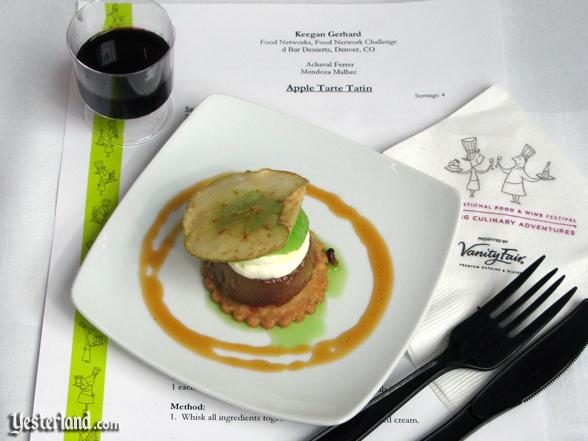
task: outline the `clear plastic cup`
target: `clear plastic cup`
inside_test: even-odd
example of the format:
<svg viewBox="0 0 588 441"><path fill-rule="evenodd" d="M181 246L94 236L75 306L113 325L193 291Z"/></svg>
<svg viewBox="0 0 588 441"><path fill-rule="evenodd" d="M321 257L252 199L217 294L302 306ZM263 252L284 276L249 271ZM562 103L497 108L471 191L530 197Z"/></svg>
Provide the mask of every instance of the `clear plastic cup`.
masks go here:
<svg viewBox="0 0 588 441"><path fill-rule="evenodd" d="M95 116L124 121L123 144L128 145L139 144L152 138L163 130L171 115L172 105L170 97L173 83L173 52L175 32L171 19L163 7L151 0L94 0L79 10L71 20L67 32L67 43L73 62L76 79L85 105L85 118L91 128Z"/></svg>

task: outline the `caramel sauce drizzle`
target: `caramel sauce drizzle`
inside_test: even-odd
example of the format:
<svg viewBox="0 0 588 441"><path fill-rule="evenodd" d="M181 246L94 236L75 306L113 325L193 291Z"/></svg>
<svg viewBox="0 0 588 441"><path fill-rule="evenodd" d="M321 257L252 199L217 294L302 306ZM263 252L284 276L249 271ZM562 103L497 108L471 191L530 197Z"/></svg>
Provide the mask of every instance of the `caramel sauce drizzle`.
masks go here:
<svg viewBox="0 0 588 441"><path fill-rule="evenodd" d="M164 303L164 288L158 276L160 270L182 231L181 223L177 224L165 237L158 248L154 248L154 241L172 213L182 208L194 193L216 178L212 178L200 182L184 190L167 202L144 237L141 250L139 274L145 304L156 322L174 340L201 356L232 366L261 371L274 371L297 370L333 361L346 355L364 341L375 329L387 307L392 292L393 276L391 257L385 242L380 234L371 222L334 194L311 185L307 186L307 195L318 200L326 205L332 213L350 222L354 230L366 248L373 275L373 286L369 303L359 320L356 324L333 339L319 341L312 346L302 345L292 348L285 348L277 346L255 346L230 342L204 335L189 328L179 321ZM219 349L230 352L252 355L265 356L298 355L310 354L308 361L298 360L288 363L276 363L261 359L244 359L216 353Z"/></svg>

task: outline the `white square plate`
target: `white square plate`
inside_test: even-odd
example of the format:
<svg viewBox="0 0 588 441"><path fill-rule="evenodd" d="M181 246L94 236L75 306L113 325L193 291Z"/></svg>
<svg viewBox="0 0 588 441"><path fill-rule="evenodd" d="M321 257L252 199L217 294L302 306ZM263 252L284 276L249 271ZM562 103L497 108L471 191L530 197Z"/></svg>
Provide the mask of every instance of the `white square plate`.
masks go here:
<svg viewBox="0 0 588 441"><path fill-rule="evenodd" d="M169 140L133 185L107 223L84 261L73 287L73 301L81 313L107 335L136 356L167 374L212 396L250 410L282 418L318 425L334 425L349 419L362 408L384 382L403 353L426 309L443 266L458 222L461 199L454 189L428 176L329 132L256 105L226 96L211 96L200 105ZM332 362L300 370L268 373L233 367L199 356L174 341L155 323L144 303L139 280L139 258L142 239L164 204L180 191L196 182L223 172L260 169L265 167L293 171L309 179L312 184L335 193L372 222L386 241L393 261L394 277L392 298L378 326L361 345L344 357ZM333 245L346 264L347 278L341 295L326 297L319 340L334 337L355 323L365 308L372 286L372 276L365 249L347 222L335 216L315 200L305 197L304 206L314 231L326 242ZM269 345L273 334L264 330L252 331L228 318L211 306L195 261L183 248L179 240L161 271L165 303L186 326L213 337L254 345ZM183 213L178 212L172 221L177 222Z"/></svg>

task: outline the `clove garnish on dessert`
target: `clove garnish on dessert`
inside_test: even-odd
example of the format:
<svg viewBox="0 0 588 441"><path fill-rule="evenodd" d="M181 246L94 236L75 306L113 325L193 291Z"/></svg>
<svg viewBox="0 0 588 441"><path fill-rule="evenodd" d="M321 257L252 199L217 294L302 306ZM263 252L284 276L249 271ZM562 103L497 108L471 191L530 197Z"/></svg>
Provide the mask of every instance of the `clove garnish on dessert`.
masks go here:
<svg viewBox="0 0 588 441"><path fill-rule="evenodd" d="M337 265L338 267L338 261L335 254L335 250L332 248L328 248L326 251L327 259L329 264L336 267Z"/></svg>

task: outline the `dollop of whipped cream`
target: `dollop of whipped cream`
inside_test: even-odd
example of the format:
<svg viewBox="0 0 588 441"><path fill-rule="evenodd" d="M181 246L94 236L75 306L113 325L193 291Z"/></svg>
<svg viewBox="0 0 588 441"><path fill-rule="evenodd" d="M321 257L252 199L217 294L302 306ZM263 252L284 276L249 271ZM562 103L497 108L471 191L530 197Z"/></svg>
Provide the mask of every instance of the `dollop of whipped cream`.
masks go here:
<svg viewBox="0 0 588 441"><path fill-rule="evenodd" d="M237 273L250 279L261 279L265 280L269 279L282 277L291 273L298 267L305 257L308 251L310 243L310 234L308 232L302 244L297 250L284 254L269 255L263 256L253 259L236 262L229 262L230 267Z"/></svg>

